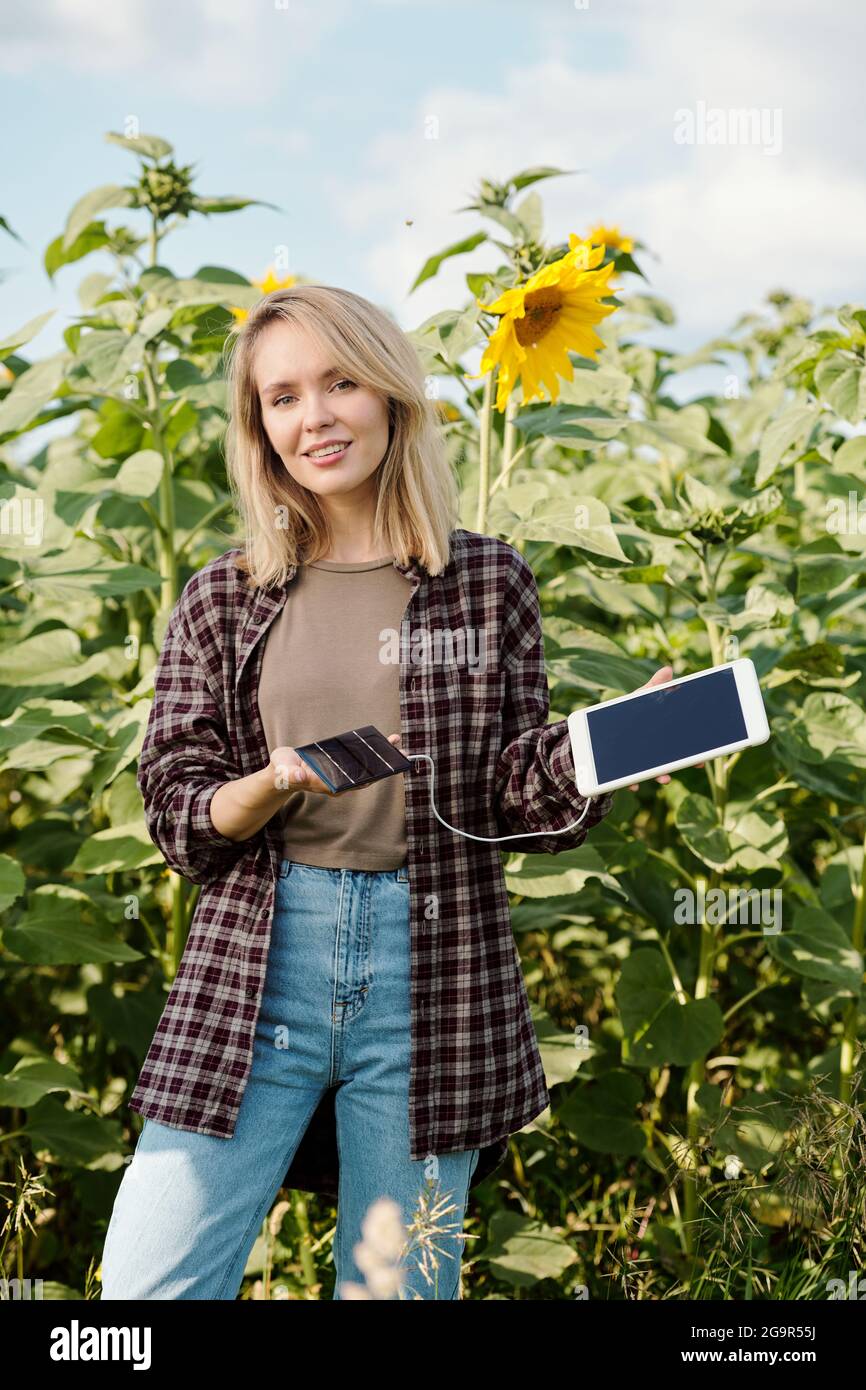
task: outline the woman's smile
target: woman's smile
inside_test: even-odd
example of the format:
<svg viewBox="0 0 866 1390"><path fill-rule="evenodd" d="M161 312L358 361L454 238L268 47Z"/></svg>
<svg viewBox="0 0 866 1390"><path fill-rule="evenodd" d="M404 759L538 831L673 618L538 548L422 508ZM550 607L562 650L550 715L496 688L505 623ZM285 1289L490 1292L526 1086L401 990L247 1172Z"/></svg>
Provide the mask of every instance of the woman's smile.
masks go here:
<svg viewBox="0 0 866 1390"><path fill-rule="evenodd" d="M315 456L309 453L304 456L308 458L318 467L325 467L337 463L345 457L352 441L349 441L343 448L331 451L321 455Z"/></svg>

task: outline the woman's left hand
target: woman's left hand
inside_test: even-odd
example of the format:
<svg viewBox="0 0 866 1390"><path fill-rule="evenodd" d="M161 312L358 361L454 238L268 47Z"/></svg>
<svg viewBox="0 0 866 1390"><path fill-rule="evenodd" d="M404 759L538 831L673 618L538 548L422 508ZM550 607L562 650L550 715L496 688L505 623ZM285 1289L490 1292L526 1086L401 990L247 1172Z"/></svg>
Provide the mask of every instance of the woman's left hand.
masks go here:
<svg viewBox="0 0 866 1390"><path fill-rule="evenodd" d="M664 684L671 680L673 676L673 669L669 664L661 668L642 686L637 689L645 689L652 686ZM661 774L654 779L659 783L664 784L669 783L671 779L669 774ZM637 791L639 787L639 783L629 784L629 790ZM703 766L702 762L695 766Z"/></svg>

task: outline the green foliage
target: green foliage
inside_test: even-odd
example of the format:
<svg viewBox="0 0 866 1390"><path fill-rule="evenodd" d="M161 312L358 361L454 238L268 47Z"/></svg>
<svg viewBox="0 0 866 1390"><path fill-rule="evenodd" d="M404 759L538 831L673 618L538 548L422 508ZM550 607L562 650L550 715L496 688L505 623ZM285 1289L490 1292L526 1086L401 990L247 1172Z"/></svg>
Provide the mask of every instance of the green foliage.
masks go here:
<svg viewBox="0 0 866 1390"><path fill-rule="evenodd" d="M618 796L613 812L580 849L555 856L508 854L505 874L554 1104L512 1146L513 1162L482 1193L484 1240L466 1260L482 1296L565 1295L605 1278L605 1249L613 1249L629 1286L660 1296L743 1297L731 1211L772 1296L807 1238L822 1274L847 1270L862 1233L860 1073L863 1000L866 524L860 504L866 468L866 310L845 304L831 320L781 292L728 336L681 357L638 341L635 333L674 314L652 295L628 296L602 327L606 346L597 363L578 358L556 405L511 405L501 433L461 363L484 336L476 299L563 253L544 243L539 194L515 195L561 171L539 167L498 186L484 180L472 208L512 239L495 274L467 273L471 303L434 316L411 335L428 374L464 394L442 424L461 477L466 526L481 500L489 529L521 549L537 574L544 612L553 715L635 688L666 662L679 674L744 654L761 677L772 733L770 743ZM4 1273L21 1257L28 1273L54 1272L53 1297L96 1291L82 1256L106 1222L131 1142L124 1106L182 951L197 891L165 868L147 835L134 777L165 621L186 578L234 542L222 524L232 511L219 447L227 409L220 355L233 312L249 310L261 291L232 269L207 265L178 278L159 255L163 238L189 215L236 211L253 200L202 197L161 138L109 136L139 162L138 181L86 193L44 255L49 277L98 250L113 257L116 273L85 276L63 350L40 360L23 355L50 316L40 313L0 343L0 507L0 898L4 907L1 964L8 1002L0 1067L0 1101L10 1118L1 1154L17 1202L42 1207L46 1191L17 1161L43 1166L67 1219L2 1237ZM303 1203L264 1248L286 1260L285 1281L307 1290L316 1282ZM704 361L728 370L723 391L680 406L672 396L677 375ZM844 1197L842 1236L816 1192L794 1213L788 1190L815 1168L817 1145L825 1184ZM480 231L427 258L415 285L490 238ZM19 462L25 437L66 416L72 427ZM121 208L150 218L144 233L102 219ZM312 1224L328 1230L327 1204L310 1203ZM615 252L618 272L640 272L631 256ZM485 429L493 471L480 466ZM778 892L781 918L763 910ZM759 912L737 913L737 893ZM707 904L690 917L681 902Z"/></svg>

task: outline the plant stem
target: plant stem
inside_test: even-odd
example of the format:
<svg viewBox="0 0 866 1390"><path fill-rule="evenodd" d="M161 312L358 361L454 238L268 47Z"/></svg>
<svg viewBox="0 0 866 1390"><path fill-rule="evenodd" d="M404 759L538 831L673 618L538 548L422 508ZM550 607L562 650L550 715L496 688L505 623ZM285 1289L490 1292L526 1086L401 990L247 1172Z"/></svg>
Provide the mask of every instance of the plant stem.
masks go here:
<svg viewBox="0 0 866 1390"><path fill-rule="evenodd" d="M705 1057L698 1057L690 1065L687 1076L686 1115L690 1165L686 1175L685 1196L685 1238L689 1254L693 1253L698 1214L698 1141L702 1120L696 1095L705 1078ZM694 995L695 1002L710 997L714 963L717 952L716 936L718 929L711 928L705 920L701 924L699 958ZM710 779L718 820L723 826L727 801L729 768L723 759ZM701 558L701 571L707 603L716 603L716 579L721 569L720 562L713 577L710 572L708 548L705 544ZM705 618L713 665L720 664L722 657L720 631L711 619ZM710 876L710 888L719 887L720 875L713 871Z"/></svg>
<svg viewBox="0 0 866 1390"><path fill-rule="evenodd" d="M512 470L519 461L528 448L525 443L516 451L510 459L506 467L501 470L494 481L489 494L491 498L500 487L503 486Z"/></svg>
<svg viewBox="0 0 866 1390"><path fill-rule="evenodd" d="M159 612L170 613L179 597L179 564L174 545L176 520L173 478L173 458L165 437L159 397L156 351L148 346L143 355L143 374L148 404L149 421L155 445L164 460L160 484L160 524L156 531L161 583ZM172 869L171 874L171 911L167 949L171 965L171 979L176 976L187 940L186 881Z"/></svg>
<svg viewBox="0 0 866 1390"><path fill-rule="evenodd" d="M294 1190L293 1195L294 1214L300 1233L300 1259L303 1281L306 1287L311 1287L317 1282L316 1271L311 1246L309 1218L306 1200L299 1190Z"/></svg>
<svg viewBox="0 0 866 1390"><path fill-rule="evenodd" d="M480 416L478 501L476 521L476 530L480 533L484 533L486 525L490 471L490 455L492 424L492 411L494 368L488 374L485 380L481 412Z"/></svg>
<svg viewBox="0 0 866 1390"><path fill-rule="evenodd" d="M860 1006L860 993L858 990L845 1006L843 1017L842 1041L840 1055L839 1099L846 1104L850 1104L854 1056L857 1044L857 1029ZM866 916L866 842L864 842L859 886L854 890L855 906L851 942L853 949L862 955L864 947L864 920Z"/></svg>
<svg viewBox="0 0 866 1390"><path fill-rule="evenodd" d="M503 442L502 464L499 475L500 479L510 470L516 436L514 420L517 413L517 404L516 399L513 395L508 398L506 406Z"/></svg>

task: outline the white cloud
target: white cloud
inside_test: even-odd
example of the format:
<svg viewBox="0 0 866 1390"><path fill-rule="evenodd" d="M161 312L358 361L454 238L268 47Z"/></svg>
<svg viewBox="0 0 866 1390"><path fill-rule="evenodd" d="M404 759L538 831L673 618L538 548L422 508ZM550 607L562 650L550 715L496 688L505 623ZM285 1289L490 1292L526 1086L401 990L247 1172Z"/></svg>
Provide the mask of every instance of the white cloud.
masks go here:
<svg viewBox="0 0 866 1390"><path fill-rule="evenodd" d="M544 202L548 235L560 239L596 220L618 223L647 243L660 259L643 258L653 289L673 301L683 340L722 332L746 306L757 307L766 292L780 285L817 301L864 298L862 231L866 221L866 180L862 166L863 98L859 67L864 25L860 6L838 0L821 25L805 0L756 6L735 0L720 9L671 0L653 5L625 0L613 10L575 11L570 30L562 12L537 11L537 19L559 38L549 58L530 66L505 60L501 89L489 91L490 62L484 63L485 91L431 86L403 127L374 139L355 184L330 188L335 210L352 234L370 244L363 261L381 298L396 302L406 325L466 298L464 272L494 264L499 254L485 248L450 263L406 302L400 296L428 255L485 224L473 215L453 216L482 176L502 178L527 165L543 162L587 172L537 185ZM673 140L675 110L701 103L729 108L781 108L782 149L776 156L752 146L681 146ZM587 57L604 46L605 29L618 40L616 61L592 67ZM439 116L439 140L424 140L424 118Z"/></svg>
<svg viewBox="0 0 866 1390"><path fill-rule="evenodd" d="M0 72L18 75L51 67L84 76L153 73L156 95L172 93L195 104L221 106L257 106L278 94L287 76L297 71L298 61L315 52L326 34L342 23L350 0L268 0L263 5L236 0L153 0L107 5L101 0L44 0L40 6L0 6Z"/></svg>

